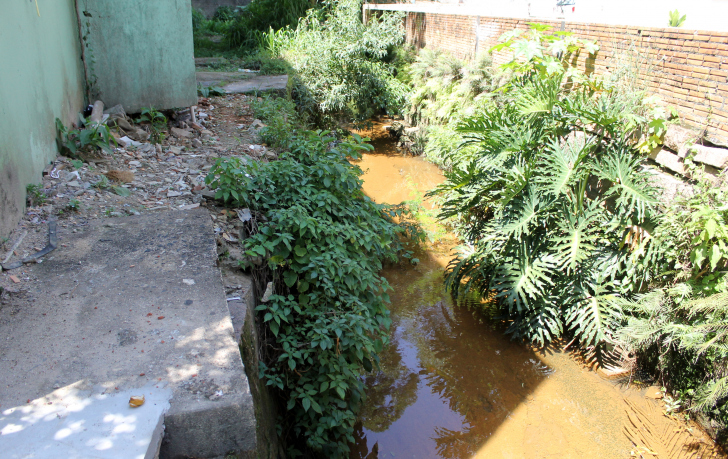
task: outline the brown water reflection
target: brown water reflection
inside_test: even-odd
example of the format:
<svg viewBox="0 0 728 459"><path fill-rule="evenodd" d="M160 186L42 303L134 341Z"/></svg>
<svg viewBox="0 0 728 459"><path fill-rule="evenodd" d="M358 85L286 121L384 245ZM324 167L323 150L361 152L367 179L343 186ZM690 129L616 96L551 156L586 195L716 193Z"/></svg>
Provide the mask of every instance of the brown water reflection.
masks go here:
<svg viewBox="0 0 728 459"><path fill-rule="evenodd" d="M638 391L617 386L576 363L570 356L560 352L545 354L511 341L499 326L474 314L465 306L455 305L443 287L443 271L452 253L453 240L442 239L430 244L417 254L421 262L418 266L399 266L386 269L384 274L393 288L391 345L381 354L381 371L366 377L367 397L351 458L626 458L636 451L624 431L630 409L654 413L645 422L663 422L661 407ZM418 158L405 157L394 149L388 139L378 135L374 140L376 152L366 155L359 164L366 172L364 190L375 201L394 203L409 200L440 183L444 178L436 167ZM382 133L380 126L375 126L375 133ZM687 457L680 454L663 457Z"/></svg>

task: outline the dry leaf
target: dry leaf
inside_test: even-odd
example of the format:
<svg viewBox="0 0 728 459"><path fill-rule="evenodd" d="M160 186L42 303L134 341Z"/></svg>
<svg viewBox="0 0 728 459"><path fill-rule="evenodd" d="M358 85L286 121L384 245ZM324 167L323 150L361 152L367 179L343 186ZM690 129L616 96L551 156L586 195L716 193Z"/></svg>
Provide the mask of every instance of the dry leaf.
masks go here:
<svg viewBox="0 0 728 459"><path fill-rule="evenodd" d="M141 396L131 396L129 402L130 407L138 407L143 405L145 401L145 397L143 395Z"/></svg>
<svg viewBox="0 0 728 459"><path fill-rule="evenodd" d="M110 180L115 181L113 182L128 183L134 181L134 174L130 171L111 170L104 174Z"/></svg>

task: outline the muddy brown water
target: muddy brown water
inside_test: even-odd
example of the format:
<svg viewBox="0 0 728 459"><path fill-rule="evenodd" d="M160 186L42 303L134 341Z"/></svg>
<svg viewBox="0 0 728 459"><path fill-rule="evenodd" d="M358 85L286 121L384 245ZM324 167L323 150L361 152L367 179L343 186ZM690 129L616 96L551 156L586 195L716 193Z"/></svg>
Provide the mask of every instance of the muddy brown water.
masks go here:
<svg viewBox="0 0 728 459"><path fill-rule="evenodd" d="M457 241L446 236L429 242L417 253L420 265L388 267L383 273L393 288L391 310L392 318L391 343L381 355L381 369L366 378L367 398L356 434L357 439L350 458L621 458L634 457L667 458L698 458L719 457L708 437L693 424L665 416L662 403L645 397L643 390L607 380L580 364L570 355L559 350L540 352L509 339L499 325L463 306L455 305L443 286L443 271L451 257ZM372 137L375 150L358 162L364 171L364 192L377 202L397 203L417 198L444 180L439 168L420 158L402 155L382 133L382 125L375 125L372 131L362 133ZM425 207L432 209L435 204L425 201Z"/></svg>

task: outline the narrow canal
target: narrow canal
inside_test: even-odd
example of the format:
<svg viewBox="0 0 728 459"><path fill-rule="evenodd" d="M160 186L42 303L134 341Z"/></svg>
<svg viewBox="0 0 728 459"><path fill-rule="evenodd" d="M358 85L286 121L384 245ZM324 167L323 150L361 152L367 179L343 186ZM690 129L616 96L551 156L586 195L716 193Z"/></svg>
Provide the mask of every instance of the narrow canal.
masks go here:
<svg viewBox="0 0 728 459"><path fill-rule="evenodd" d="M662 402L645 397L645 390L607 380L582 365L572 356L558 348L540 351L510 340L499 325L464 305L455 305L443 286L443 272L457 243L441 229L429 226L430 239L416 255L421 262L416 266L397 266L386 269L384 274L393 288L391 309L393 321L390 346L381 354L381 370L367 378L367 397L351 458L604 458L653 457L657 458L720 457L707 436L694 425L665 416ZM420 158L402 155L385 136L380 124L362 133L373 138L374 152L367 154L359 164L364 171L364 190L374 201L392 203L421 200L424 193L442 181L443 176L437 167ZM435 211L433 202L424 201L424 212Z"/></svg>

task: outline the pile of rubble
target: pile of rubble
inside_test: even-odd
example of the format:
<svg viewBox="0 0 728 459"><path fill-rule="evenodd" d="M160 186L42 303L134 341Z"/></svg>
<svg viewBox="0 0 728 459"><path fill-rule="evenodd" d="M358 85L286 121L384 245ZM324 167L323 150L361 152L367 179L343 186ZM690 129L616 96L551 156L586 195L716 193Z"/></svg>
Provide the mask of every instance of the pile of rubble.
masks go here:
<svg viewBox="0 0 728 459"><path fill-rule="evenodd" d="M115 106L95 118L109 126L119 146L110 153L99 152L85 161L59 156L45 168L41 184L29 194L29 207L15 232L0 245L0 262L7 264L27 257L46 245L49 220L57 219L61 244L63 231L76 232L91 219L141 214L147 212L180 209L190 209L205 205L211 209L221 244L234 245L237 230L214 201L214 191L205 186L205 177L219 158L236 157L245 162L275 160L277 155L260 142L259 131L264 125L258 120L253 119L247 95L230 96L199 100L198 106L171 114L165 137L160 143L151 144L149 132L142 125L134 123L121 106ZM0 285L7 284L4 276Z"/></svg>

